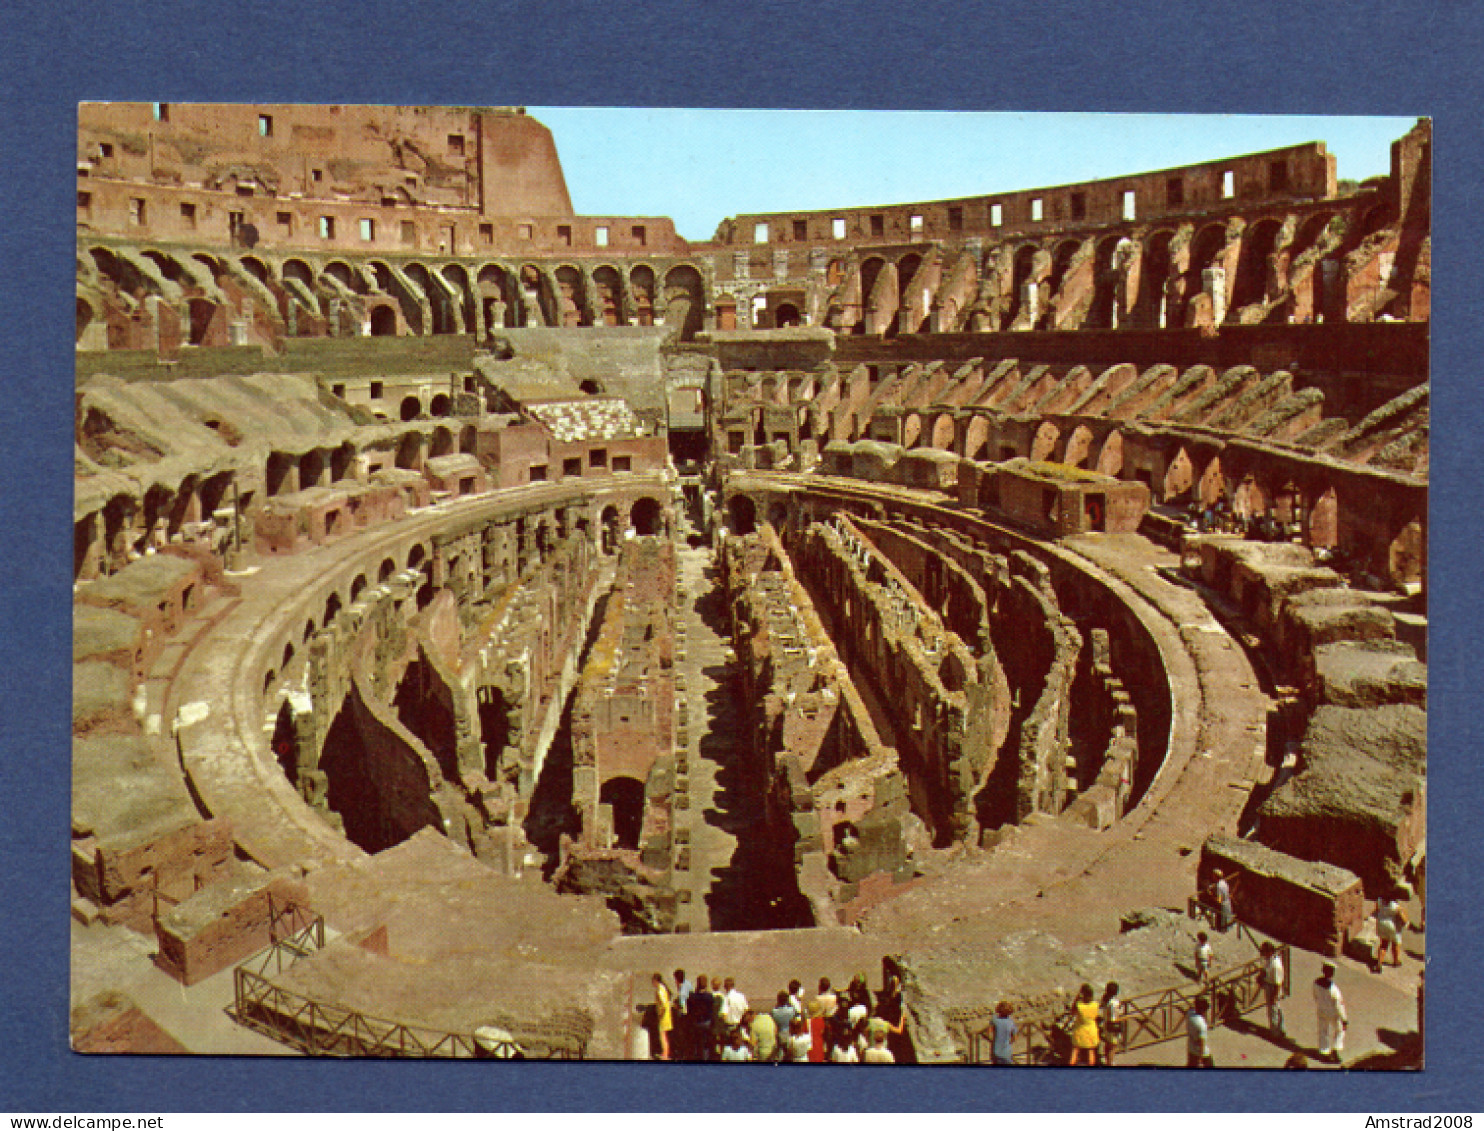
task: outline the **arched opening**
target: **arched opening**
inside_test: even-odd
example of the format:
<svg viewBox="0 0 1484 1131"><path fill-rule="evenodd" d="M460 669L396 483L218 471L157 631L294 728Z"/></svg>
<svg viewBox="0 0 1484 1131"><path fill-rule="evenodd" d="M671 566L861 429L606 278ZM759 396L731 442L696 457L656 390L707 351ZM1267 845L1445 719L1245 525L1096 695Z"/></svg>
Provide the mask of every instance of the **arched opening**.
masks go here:
<svg viewBox="0 0 1484 1131"><path fill-rule="evenodd" d="M431 442L430 453L430 458L436 458L452 454L454 445L452 431L446 427L440 426L434 429Z"/></svg>
<svg viewBox="0 0 1484 1131"><path fill-rule="evenodd" d="M956 422L953 416L945 413L938 416L934 423L931 438L931 446L935 449L952 452L956 437Z"/></svg>
<svg viewBox="0 0 1484 1131"><path fill-rule="evenodd" d="M908 449L917 447L920 443L922 428L922 420L920 415L916 413L909 413L902 421L902 436L901 440L902 446Z"/></svg>
<svg viewBox="0 0 1484 1131"><path fill-rule="evenodd" d="M193 298L187 301L189 321L188 340L189 345L197 346L205 344L214 317L218 308L217 304L205 299Z"/></svg>
<svg viewBox="0 0 1484 1131"><path fill-rule="evenodd" d="M599 794L599 803L611 808L614 837L617 847L628 849L638 849L642 831L645 802L644 784L633 778L619 776L612 778L602 784Z"/></svg>
<svg viewBox="0 0 1484 1131"><path fill-rule="evenodd" d="M460 430L459 441L459 450L461 454L476 454L478 431L475 425L467 425Z"/></svg>
<svg viewBox="0 0 1484 1131"><path fill-rule="evenodd" d="M417 395L409 395L403 398L400 408L400 419L404 422L415 420L422 414L422 405Z"/></svg>
<svg viewBox="0 0 1484 1131"><path fill-rule="evenodd" d="M504 269L498 265L490 264L481 268L476 278L480 299L484 325L487 332L515 325L516 312L513 301L513 289Z"/></svg>
<svg viewBox="0 0 1484 1131"><path fill-rule="evenodd" d="M455 333L457 328L451 299L444 287L432 277L424 265L415 262L404 265L403 272L418 288L427 302L431 319L431 333L435 335Z"/></svg>
<svg viewBox="0 0 1484 1131"><path fill-rule="evenodd" d="M348 442L339 446L332 451L330 459L331 482L339 482L350 477L353 471L356 455L354 446Z"/></svg>
<svg viewBox="0 0 1484 1131"><path fill-rule="evenodd" d="M1081 245L1078 240L1064 240L1055 247L1052 258L1051 273L1049 278L1047 310L1043 312L1043 328L1054 329L1058 313L1064 313L1070 305L1062 293L1073 262Z"/></svg>
<svg viewBox="0 0 1484 1131"><path fill-rule="evenodd" d="M397 319L395 311L390 304L381 304L373 307L370 316L370 332L372 337L397 336Z"/></svg>
<svg viewBox="0 0 1484 1131"><path fill-rule="evenodd" d="M1267 294L1270 271L1270 263L1281 228L1279 221L1270 218L1256 222L1247 228L1242 238L1232 299L1233 310L1262 302Z"/></svg>
<svg viewBox="0 0 1484 1131"><path fill-rule="evenodd" d="M801 325L802 319L798 306L792 303L785 302L777 305L774 310L774 324L776 328L786 328Z"/></svg>
<svg viewBox="0 0 1484 1131"><path fill-rule="evenodd" d="M887 312L880 308L885 305L876 293L882 272L885 267L885 261L877 256L865 260L860 267L860 316L852 331L857 334L879 334L885 323Z"/></svg>
<svg viewBox="0 0 1484 1131"><path fill-rule="evenodd" d="M636 533L642 536L652 536L662 533L663 527L662 505L656 500L645 496L635 502L630 513L630 522Z"/></svg>
<svg viewBox="0 0 1484 1131"><path fill-rule="evenodd" d="M455 332L459 328L456 322L461 322L464 332L472 332L475 326L473 298L471 292L467 273L461 264L450 264L443 267L441 273L448 287L452 289L453 294L448 296L448 301L456 319Z"/></svg>
<svg viewBox="0 0 1484 1131"><path fill-rule="evenodd" d="M357 293L365 293L366 287L364 280L346 263L335 259L326 265L322 274L336 280L345 288Z"/></svg>
<svg viewBox="0 0 1484 1131"><path fill-rule="evenodd" d="M1388 546L1388 562L1390 579L1393 584L1410 584L1422 582L1426 549L1422 523L1415 519L1406 524Z"/></svg>
<svg viewBox="0 0 1484 1131"><path fill-rule="evenodd" d="M299 471L299 486L301 490L322 485L325 463L323 450L317 449L312 449L302 455L298 461Z"/></svg>
<svg viewBox="0 0 1484 1131"><path fill-rule="evenodd" d="M1081 468L1086 466L1094 438L1091 429L1086 425L1077 425L1067 439L1065 451L1061 462L1067 466Z"/></svg>
<svg viewBox="0 0 1484 1131"><path fill-rule="evenodd" d="M1114 327L1118 276L1114 266L1114 260L1121 237L1115 235L1104 238L1096 245L1093 268L1094 280L1092 300L1083 327L1105 329Z"/></svg>
<svg viewBox="0 0 1484 1131"><path fill-rule="evenodd" d="M297 737L291 707L286 698L278 709L271 741L271 748L275 758L291 785L298 786L298 768Z"/></svg>
<svg viewBox="0 0 1484 1131"><path fill-rule="evenodd" d="M287 484L289 469L297 467L297 461L289 454L275 451L269 454L265 469L265 493L270 498L283 493Z"/></svg>
<svg viewBox="0 0 1484 1131"><path fill-rule="evenodd" d="M326 777L328 806L342 818L346 837L366 852L377 853L399 844L423 827L441 828L441 820L431 798L432 787L425 766L413 750L376 724L352 690L330 725L319 767ZM375 738L393 741L366 742L359 721L363 717L367 727L376 727Z"/></svg>
<svg viewBox="0 0 1484 1131"><path fill-rule="evenodd" d="M982 460L987 458L990 427L988 419L982 416L974 416L969 421L965 437L964 456L972 460Z"/></svg>
<svg viewBox="0 0 1484 1131"><path fill-rule="evenodd" d="M654 324L655 317L654 310L655 306L656 284L654 272L649 266L641 264L633 268L629 273L630 289L635 303L635 322L641 326L650 326Z"/></svg>
<svg viewBox="0 0 1484 1131"><path fill-rule="evenodd" d="M1172 262L1171 246L1174 235L1173 231L1163 230L1155 233L1150 237L1144 248L1139 276L1140 280L1138 303L1140 325L1150 328L1162 327L1170 321L1165 305L1166 285L1171 274Z"/></svg>
<svg viewBox="0 0 1484 1131"><path fill-rule="evenodd" d="M341 610L342 602L338 593L332 592L326 600L322 621L327 628L332 626L335 618Z"/></svg>
<svg viewBox="0 0 1484 1131"><path fill-rule="evenodd" d="M1055 451L1060 438L1059 429L1049 421L1043 421L1038 428L1033 438L1030 459L1037 462L1051 459Z"/></svg>
<svg viewBox="0 0 1484 1131"><path fill-rule="evenodd" d="M378 569L378 584L385 583L396 571L396 564L393 558L387 558L383 560Z"/></svg>
<svg viewBox="0 0 1484 1131"><path fill-rule="evenodd" d="M1035 260L1038 249L1035 244L1025 244L1016 250L1012 263L1010 306L1003 325L1003 329L1010 329L1020 317L1025 304L1025 291L1034 270Z"/></svg>
<svg viewBox="0 0 1484 1131"><path fill-rule="evenodd" d="M570 265L561 265L555 272L559 310L559 325L566 327L574 327L591 325L591 318L587 310L585 285L582 273L576 268Z"/></svg>
<svg viewBox="0 0 1484 1131"><path fill-rule="evenodd" d="M756 507L752 499L744 495L733 495L727 504L731 530L734 535L743 536L754 534L756 530Z"/></svg>
<svg viewBox="0 0 1484 1131"><path fill-rule="evenodd" d="M1161 502L1170 503L1183 499L1190 491L1194 480L1194 469L1188 453L1183 446L1168 464L1164 478Z"/></svg>
<svg viewBox="0 0 1484 1131"><path fill-rule="evenodd" d="M430 415L436 418L448 417L451 413L451 404L450 397L446 394L439 393L432 398L429 408ZM445 454L436 452L434 454Z"/></svg>
<svg viewBox="0 0 1484 1131"><path fill-rule="evenodd" d="M700 273L692 266L684 264L671 269L665 276L665 326L677 328L679 340L690 340L703 329L705 308L704 284Z"/></svg>
<svg viewBox="0 0 1484 1131"><path fill-rule="evenodd" d="M593 273L594 298L600 324L607 326L618 326L624 323L622 288L622 281L616 269L609 265L601 265Z"/></svg>
<svg viewBox="0 0 1484 1131"><path fill-rule="evenodd" d="M355 603L368 585L367 577L363 574L359 574L352 582L349 592L349 598L351 603Z"/></svg>
<svg viewBox="0 0 1484 1131"><path fill-rule="evenodd" d="M781 500L776 499L768 506L768 522L773 526L775 530L781 533L787 525L789 513L787 505Z"/></svg>
<svg viewBox="0 0 1484 1131"><path fill-rule="evenodd" d="M420 542L411 548L408 555L406 568L410 570L420 570L426 557L426 549Z"/></svg>
<svg viewBox="0 0 1484 1131"><path fill-rule="evenodd" d="M312 292L314 283L314 273L304 260L291 258L284 261L281 267L281 275L284 280L296 280Z"/></svg>
<svg viewBox="0 0 1484 1131"><path fill-rule="evenodd" d="M409 432L400 439L395 460L396 468L404 470L420 470L422 462L423 437L415 432Z"/></svg>
<svg viewBox="0 0 1484 1131"><path fill-rule="evenodd" d="M900 333L913 333L922 329L922 319L915 318L907 311L902 308L907 304L909 288L921 269L922 256L914 252L902 257L897 264L897 308L893 313L886 331L886 336L893 337Z"/></svg>
<svg viewBox="0 0 1484 1131"><path fill-rule="evenodd" d="M1114 431L1109 434L1104 441L1098 457L1095 469L1099 473L1115 477L1121 476L1124 465L1123 440L1120 432Z"/></svg>
<svg viewBox="0 0 1484 1131"><path fill-rule="evenodd" d="M1332 549L1338 545L1338 502L1336 490L1332 487L1325 490L1314 502L1307 515L1307 540L1310 547Z"/></svg>

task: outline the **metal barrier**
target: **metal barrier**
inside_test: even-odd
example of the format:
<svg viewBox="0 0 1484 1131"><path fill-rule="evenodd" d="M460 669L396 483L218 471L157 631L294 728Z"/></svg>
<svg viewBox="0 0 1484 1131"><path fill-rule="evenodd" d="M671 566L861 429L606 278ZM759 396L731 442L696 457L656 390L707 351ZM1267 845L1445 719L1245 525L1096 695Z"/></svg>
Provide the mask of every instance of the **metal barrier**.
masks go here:
<svg viewBox="0 0 1484 1131"><path fill-rule="evenodd" d="M482 1058L473 1034L443 1031L378 1018L348 1007L321 1002L274 984L267 975L279 973L326 945L324 919L318 916L307 927L279 941L234 969L234 1001L229 1013L239 1023L306 1055L350 1057ZM522 1057L529 1059L583 1059L589 1036L542 1026L510 1025Z"/></svg>
<svg viewBox="0 0 1484 1131"><path fill-rule="evenodd" d="M1123 1000L1122 1029L1114 1048L1120 1053L1185 1037L1187 1015L1199 997L1210 1002L1209 1024L1215 1028L1266 1005L1262 974L1267 959L1258 957L1213 975L1206 983L1190 982ZM1014 1047L1014 1061L1023 1064L1064 1063L1070 1049L1070 1037L1064 1026L1069 1008L1063 1000L1048 1005L1044 998L1017 1003L1014 1016L1018 1031ZM992 1024L967 1033L968 1063L989 1063L994 1037ZM1291 956L1288 943L1276 947L1284 968L1284 983L1279 989L1279 999L1290 996Z"/></svg>

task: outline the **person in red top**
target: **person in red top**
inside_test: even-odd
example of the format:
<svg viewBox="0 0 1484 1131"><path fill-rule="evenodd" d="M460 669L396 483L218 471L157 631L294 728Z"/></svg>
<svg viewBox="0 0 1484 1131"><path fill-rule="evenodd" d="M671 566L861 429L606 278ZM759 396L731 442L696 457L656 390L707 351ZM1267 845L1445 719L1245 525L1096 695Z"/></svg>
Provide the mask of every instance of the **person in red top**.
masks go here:
<svg viewBox="0 0 1484 1131"><path fill-rule="evenodd" d="M808 1060L813 1063L823 1063L826 1059L826 1022L820 1002L817 998L809 1002L807 1009L807 1023L811 1041Z"/></svg>

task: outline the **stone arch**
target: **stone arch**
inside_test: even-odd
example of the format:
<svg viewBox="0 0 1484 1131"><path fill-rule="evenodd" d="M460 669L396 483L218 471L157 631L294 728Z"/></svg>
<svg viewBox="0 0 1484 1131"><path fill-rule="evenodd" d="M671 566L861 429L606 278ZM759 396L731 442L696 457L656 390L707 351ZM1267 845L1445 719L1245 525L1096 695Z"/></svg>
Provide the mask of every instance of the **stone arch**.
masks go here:
<svg viewBox="0 0 1484 1131"><path fill-rule="evenodd" d="M860 268L860 315L851 331L856 334L878 333L875 322L872 298L882 271L886 265L885 259L879 256L872 256L863 261Z"/></svg>
<svg viewBox="0 0 1484 1131"><path fill-rule="evenodd" d="M198 296L187 299L188 329L187 338L188 344L196 346L207 344L208 335L219 308L219 304Z"/></svg>
<svg viewBox="0 0 1484 1131"><path fill-rule="evenodd" d="M446 426L439 425L433 431L429 453L430 458L436 458L452 454L454 450L454 439L452 431Z"/></svg>
<svg viewBox="0 0 1484 1131"><path fill-rule="evenodd" d="M606 326L617 326L625 324L624 300L622 279L616 268L608 264L602 264L593 271L594 304L597 310L598 322Z"/></svg>
<svg viewBox="0 0 1484 1131"><path fill-rule="evenodd" d="M690 340L703 328L705 307L704 283L700 272L691 264L682 264L671 269L665 276L665 325L677 327L680 340Z"/></svg>
<svg viewBox="0 0 1484 1131"><path fill-rule="evenodd" d="M1426 558L1426 543L1423 525L1420 519L1413 518L1402 526L1387 547L1387 568L1390 581L1394 584L1412 584L1423 581Z"/></svg>
<svg viewBox="0 0 1484 1131"><path fill-rule="evenodd" d="M459 439L459 453L464 454L477 454L478 428L471 424L465 426L460 430Z"/></svg>
<svg viewBox="0 0 1484 1131"><path fill-rule="evenodd" d="M280 266L280 277L283 281L296 280L312 292L314 285L315 276L313 271L304 259L294 258L289 258L284 260Z"/></svg>
<svg viewBox="0 0 1484 1131"><path fill-rule="evenodd" d="M1337 493L1333 486L1326 486L1310 504L1305 520L1305 536L1310 547L1334 549L1339 543L1339 503Z"/></svg>
<svg viewBox="0 0 1484 1131"><path fill-rule="evenodd" d="M398 315L395 306L389 302L374 304L370 310L370 336L377 337L390 337L399 335Z"/></svg>
<svg viewBox="0 0 1484 1131"><path fill-rule="evenodd" d="M467 333L473 333L476 325L473 293L471 289L468 273L464 266L458 263L449 263L442 267L440 273L447 284L455 293L447 298L457 315L458 328Z"/></svg>
<svg viewBox="0 0 1484 1131"><path fill-rule="evenodd" d="M774 328L786 328L802 325L802 315L798 306L790 302L781 302L774 309Z"/></svg>
<svg viewBox="0 0 1484 1131"><path fill-rule="evenodd" d="M348 441L332 450L330 458L330 477L332 482L337 482L353 477L356 455L356 450L353 444Z"/></svg>
<svg viewBox="0 0 1484 1131"><path fill-rule="evenodd" d="M284 492L288 484L288 472L297 467L297 462L293 456L284 452L274 451L269 454L265 467L264 487L266 496L270 498Z"/></svg>
<svg viewBox="0 0 1484 1131"><path fill-rule="evenodd" d="M1219 453L1208 461L1199 478L1196 501L1203 506L1213 506L1225 497L1226 489L1226 481Z"/></svg>
<svg viewBox="0 0 1484 1131"><path fill-rule="evenodd" d="M664 533L664 524L663 505L657 500L647 495L636 500L630 510L630 524L637 534L643 536L659 535Z"/></svg>
<svg viewBox="0 0 1484 1131"><path fill-rule="evenodd" d="M1270 264L1282 226L1279 220L1269 217L1257 221L1246 228L1241 241L1231 304L1234 313L1244 307L1263 302L1268 295L1270 279Z"/></svg>
<svg viewBox="0 0 1484 1131"><path fill-rule="evenodd" d="M576 267L569 264L563 264L555 270L558 306L558 325L566 327L589 326L592 321L587 308L586 284L582 272Z"/></svg>
<svg viewBox="0 0 1484 1131"><path fill-rule="evenodd" d="M1094 440L1092 429L1086 424L1078 424L1068 436L1063 451L1061 462L1068 466L1081 468L1086 467Z"/></svg>
<svg viewBox="0 0 1484 1131"><path fill-rule="evenodd" d="M957 423L952 413L940 413L934 421L931 436L931 447L938 450L950 452L954 450L957 433Z"/></svg>
<svg viewBox="0 0 1484 1131"><path fill-rule="evenodd" d="M1185 447L1181 446L1172 460L1167 464L1162 484L1161 501L1167 503L1183 498L1189 493L1194 481L1194 468L1188 452Z"/></svg>
<svg viewBox="0 0 1484 1131"><path fill-rule="evenodd" d="M611 504L603 508L599 518L600 532L600 548L604 554L612 554L616 552L621 535L619 509Z"/></svg>
<svg viewBox="0 0 1484 1131"><path fill-rule="evenodd" d="M394 558L388 557L383 560L378 568L378 584L385 583L397 570L396 564Z"/></svg>
<svg viewBox="0 0 1484 1131"><path fill-rule="evenodd" d="M452 401L447 393L438 393L433 396L429 404L429 415L438 418L444 418L450 416L452 411Z"/></svg>
<svg viewBox="0 0 1484 1131"><path fill-rule="evenodd" d="M922 419L920 414L914 412L906 415L902 422L902 438L901 443L904 448L915 448L920 444L922 429Z"/></svg>
<svg viewBox="0 0 1484 1131"><path fill-rule="evenodd" d="M407 422L414 420L421 416L423 412L422 402L416 394L409 394L402 399L399 411L400 421Z"/></svg>
<svg viewBox="0 0 1484 1131"><path fill-rule="evenodd" d="M1113 430L1105 438L1101 446L1094 469L1099 473L1115 477L1121 476L1124 464L1123 438L1121 432Z"/></svg>
<svg viewBox="0 0 1484 1131"><path fill-rule="evenodd" d="M338 592L332 591L326 599L322 619L323 624L328 628L332 626L336 617L343 607L342 599Z"/></svg>
<svg viewBox="0 0 1484 1131"><path fill-rule="evenodd" d="M1031 280L1035 267L1035 261L1039 248L1035 243L1026 243L1017 248L1013 254L1011 276L1010 303L1003 327L1010 330L1019 317L1024 306L1025 289Z"/></svg>
<svg viewBox="0 0 1484 1131"><path fill-rule="evenodd" d="M351 584L349 591L349 601L354 604L368 585L368 580L366 575L363 573L357 575Z"/></svg>
<svg viewBox="0 0 1484 1131"><path fill-rule="evenodd" d="M515 292L508 272L501 264L489 263L479 269L476 281L483 322L486 332L518 325Z"/></svg>
<svg viewBox="0 0 1484 1131"><path fill-rule="evenodd" d="M420 570L427 557L427 547L421 543L415 543L408 551L406 562L406 568L410 570Z"/></svg>
<svg viewBox="0 0 1484 1131"><path fill-rule="evenodd" d="M745 495L738 494L732 496L727 505L729 521L732 533L739 536L745 536L755 533L757 527L756 506L752 499Z"/></svg>
<svg viewBox="0 0 1484 1131"><path fill-rule="evenodd" d="M633 297L635 310L635 323L641 326L652 326L655 320L656 290L656 278L653 268L643 263L631 267L629 274L630 291Z"/></svg>
<svg viewBox="0 0 1484 1131"><path fill-rule="evenodd" d="M1031 448L1030 459L1034 461L1043 461L1051 458L1057 447L1060 437L1060 431L1056 425L1049 421L1043 421L1038 427L1034 435Z"/></svg>
<svg viewBox="0 0 1484 1131"><path fill-rule="evenodd" d="M1170 279L1174 260L1172 249L1175 232L1169 229L1161 229L1151 234L1145 243L1141 258L1139 292L1137 303L1140 324L1149 328L1162 327L1170 321L1166 307L1166 286Z"/></svg>
<svg viewBox="0 0 1484 1131"><path fill-rule="evenodd" d="M1087 315L1082 324L1084 328L1112 329L1116 321L1115 314L1117 299L1118 274L1114 262L1121 236L1114 234L1103 238L1096 244L1093 259L1093 278L1092 297Z"/></svg>
<svg viewBox="0 0 1484 1131"><path fill-rule="evenodd" d="M987 416L975 415L969 420L966 432L963 453L968 459L981 460L986 459L990 432L990 424Z"/></svg>

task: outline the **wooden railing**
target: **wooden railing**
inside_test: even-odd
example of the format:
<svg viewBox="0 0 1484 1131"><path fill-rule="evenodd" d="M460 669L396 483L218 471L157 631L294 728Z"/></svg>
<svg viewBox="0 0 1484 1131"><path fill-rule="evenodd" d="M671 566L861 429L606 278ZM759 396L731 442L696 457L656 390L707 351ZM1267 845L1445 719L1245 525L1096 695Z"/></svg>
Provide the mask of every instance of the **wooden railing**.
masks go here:
<svg viewBox="0 0 1484 1131"><path fill-rule="evenodd" d="M325 946L325 920L318 916L306 928L284 938L234 970L234 1002L230 1011L235 1021L306 1055L352 1057L474 1058L482 1056L473 1034L444 1031L374 1017L352 1008L316 1000L276 984L269 978ZM561 1026L507 1025L524 1059L582 1059L590 1036Z"/></svg>
<svg viewBox="0 0 1484 1131"><path fill-rule="evenodd" d="M1114 1046L1120 1053L1185 1037L1187 1015L1198 999L1204 998L1210 1003L1209 1024L1215 1028L1264 1006L1266 999L1261 976L1267 960L1261 956L1215 974L1205 982L1190 982L1123 1000L1123 1028ZM1018 1031L1014 1046L1014 1061L1024 1064L1064 1063L1070 1051L1070 1037L1065 1025L1069 1007L1063 1002L1048 1004L1045 998L1017 1004L1014 1016ZM991 1023L967 1033L968 1063L981 1064L989 1062L995 1034ZM1279 989L1279 998L1290 995L1290 947L1285 943L1276 949L1284 968L1284 983Z"/></svg>

